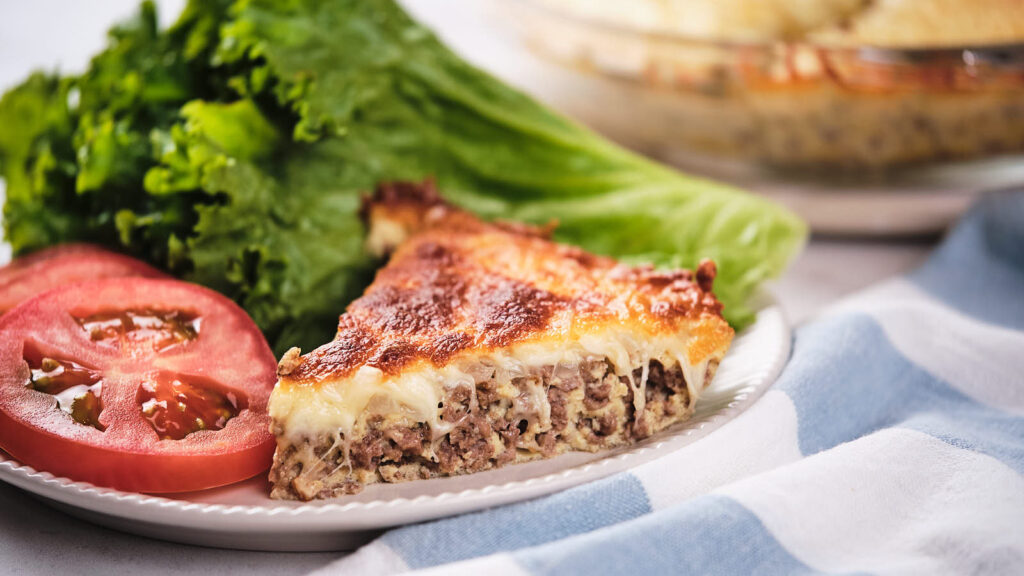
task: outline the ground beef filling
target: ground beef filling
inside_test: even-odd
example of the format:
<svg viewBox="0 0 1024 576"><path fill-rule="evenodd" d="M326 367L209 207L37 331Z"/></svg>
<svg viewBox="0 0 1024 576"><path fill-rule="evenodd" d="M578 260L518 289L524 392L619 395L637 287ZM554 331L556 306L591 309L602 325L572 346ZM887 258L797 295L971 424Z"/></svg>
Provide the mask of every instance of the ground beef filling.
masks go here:
<svg viewBox="0 0 1024 576"><path fill-rule="evenodd" d="M426 425L389 424L384 416L368 416L365 434L350 441L326 436L295 444L276 430L279 446L271 473L272 497L309 500L359 492L366 483L394 482L482 471L513 462L524 462L572 450L595 451L639 440L689 416L693 408L683 375L677 365L667 369L657 361L651 361L646 385L644 409L638 418L635 413L633 388L628 377L616 375L608 361L589 361L571 370L564 367L548 367L531 374L507 379L503 382L483 369L474 389L468 385L451 390L439 407L442 422L454 427L437 439ZM641 380L642 370L638 368L632 375L637 384Z"/></svg>

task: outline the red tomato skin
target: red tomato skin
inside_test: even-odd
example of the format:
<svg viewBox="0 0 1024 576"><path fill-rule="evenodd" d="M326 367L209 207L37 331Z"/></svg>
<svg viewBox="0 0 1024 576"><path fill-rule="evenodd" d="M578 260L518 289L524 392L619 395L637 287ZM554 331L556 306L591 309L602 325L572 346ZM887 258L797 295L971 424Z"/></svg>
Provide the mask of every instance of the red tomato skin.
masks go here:
<svg viewBox="0 0 1024 576"><path fill-rule="evenodd" d="M265 340L247 314L232 301L209 289L180 281L139 278L119 278L82 283L51 290L21 304L0 318L0 447L22 463L54 475L126 491L152 493L188 492L227 485L256 476L270 467L275 445L266 408L276 377L276 359ZM134 423L131 432L122 435L115 447L96 440L100 432L72 421L54 407L41 418L39 406L26 409L12 399L43 394L26 388L29 367L23 359L23 341L30 335L32 324L47 324L47 318L62 307L52 304L57 300L92 302L121 301L108 295L125 292L125 302L140 301L168 291L175 293L177 305L196 304L217 336L209 346L209 366L182 366L181 374L206 374L206 368L231 375L238 371L244 381L224 383L246 393L250 407L228 422L222 431L200 431L181 441L159 440L148 424ZM181 354L181 358L196 360L204 350L200 349ZM141 361L130 357L121 363L137 370ZM217 324L234 326L234 332L216 332ZM116 352L100 350L93 355L116 357ZM233 361L224 361L240 348ZM62 428L61 419L66 420L67 428Z"/></svg>
<svg viewBox="0 0 1024 576"><path fill-rule="evenodd" d="M272 437L249 449L228 454L211 454L199 456L176 456L161 454L129 454L116 450L80 444L69 444L65 439L50 433L41 434L0 411L0 438L13 439L8 444L17 449L4 449L17 460L54 475L130 492L165 493L197 491L227 485L256 476L268 469L274 453L275 443Z"/></svg>
<svg viewBox="0 0 1024 576"><path fill-rule="evenodd" d="M89 244L61 244L19 257L0 269L0 315L26 300L51 289L72 283L107 278L131 277L170 278L166 274L139 260Z"/></svg>

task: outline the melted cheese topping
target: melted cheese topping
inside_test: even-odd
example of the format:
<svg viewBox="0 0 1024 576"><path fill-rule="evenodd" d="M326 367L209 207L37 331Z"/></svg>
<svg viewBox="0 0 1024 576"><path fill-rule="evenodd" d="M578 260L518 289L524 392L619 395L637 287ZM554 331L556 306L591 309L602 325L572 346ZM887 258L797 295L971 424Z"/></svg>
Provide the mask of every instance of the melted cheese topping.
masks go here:
<svg viewBox="0 0 1024 576"><path fill-rule="evenodd" d="M694 336L684 333L654 337L621 330L609 330L599 334L587 334L574 341L529 342L488 354L455 359L442 368L423 363L392 377L373 367L363 366L349 377L321 382L317 387L295 385L282 378L271 396L269 410L271 416L294 442L328 433L347 440L360 437L365 431L367 415L381 415L393 423L411 425L427 423L436 442L458 424L441 419L443 403L449 392L460 387L468 387L474 396L471 401L475 403L476 380L470 370L485 363L496 367L498 386L511 386L511 379L529 374L532 369L553 366L574 369L586 360L607 359L619 376L627 379L634 393L634 407L638 413L643 411L650 362L656 360L667 368L681 366L691 399L695 403L704 388L708 362L713 359L721 360L731 338L720 339L712 347L697 324ZM532 380L529 396L518 401L529 405L514 407L524 413L540 414L541 422L549 422L550 410L545 383L538 378ZM633 370L641 367L640 379L634 378Z"/></svg>

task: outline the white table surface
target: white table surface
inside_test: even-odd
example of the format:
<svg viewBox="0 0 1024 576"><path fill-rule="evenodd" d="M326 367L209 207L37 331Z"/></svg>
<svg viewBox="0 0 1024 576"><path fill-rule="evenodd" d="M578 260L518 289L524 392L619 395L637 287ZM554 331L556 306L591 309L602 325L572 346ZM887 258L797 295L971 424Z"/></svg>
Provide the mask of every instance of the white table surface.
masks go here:
<svg viewBox="0 0 1024 576"><path fill-rule="evenodd" d="M332 553L263 553L209 549L168 543L108 530L57 512L16 488L0 483L0 574L100 574L104 576L145 573L264 574L300 574L315 570L340 556ZM80 70L103 44L104 32L111 23L134 10L135 0L99 0L92 2L36 0L0 4L0 91L19 82L31 69L57 67L66 71ZM893 242L814 239L783 278L771 286L793 323L806 320L822 307L851 292L906 271L921 263L932 246L927 242ZM481 4L472 0L404 0L405 4L422 20L431 25L462 55L529 92L533 57L518 51L512 38L477 25L481 18ZM163 22L170 21L183 2L176 0L160 2Z"/></svg>

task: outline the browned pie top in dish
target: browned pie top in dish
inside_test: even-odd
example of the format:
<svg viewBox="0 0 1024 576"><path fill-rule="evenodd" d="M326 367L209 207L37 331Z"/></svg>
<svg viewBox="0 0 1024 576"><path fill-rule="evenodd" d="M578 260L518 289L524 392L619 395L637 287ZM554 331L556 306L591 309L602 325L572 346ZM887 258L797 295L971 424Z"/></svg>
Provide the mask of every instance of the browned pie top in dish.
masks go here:
<svg viewBox="0 0 1024 576"><path fill-rule="evenodd" d="M622 144L692 170L730 180L758 179L748 169L766 167L798 170L770 175L804 183L812 169L816 183L886 189L888 168L1024 152L1024 3L1020 0L635 0L506 0L515 17L507 21L521 31L528 46L568 66L567 70L547 72L535 91L543 100ZM897 188L909 182L896 177Z"/></svg>

